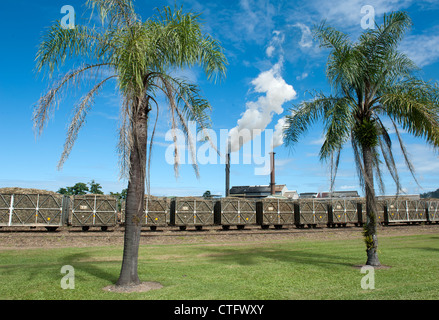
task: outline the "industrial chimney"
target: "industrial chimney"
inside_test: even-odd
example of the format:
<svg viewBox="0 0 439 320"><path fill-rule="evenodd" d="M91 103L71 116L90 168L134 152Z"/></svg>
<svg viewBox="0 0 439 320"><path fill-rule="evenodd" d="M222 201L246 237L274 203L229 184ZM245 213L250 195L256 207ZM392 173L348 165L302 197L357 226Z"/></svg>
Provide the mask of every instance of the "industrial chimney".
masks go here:
<svg viewBox="0 0 439 320"><path fill-rule="evenodd" d="M271 195L275 195L275 156L274 158L275 153L273 152L271 152L270 155L271 163L270 174L271 178L270 183Z"/></svg>
<svg viewBox="0 0 439 320"><path fill-rule="evenodd" d="M226 179L225 183L226 183L225 189L226 188L225 196L227 197L229 196L230 188L230 153L227 153L226 158L226 166L225 171Z"/></svg>

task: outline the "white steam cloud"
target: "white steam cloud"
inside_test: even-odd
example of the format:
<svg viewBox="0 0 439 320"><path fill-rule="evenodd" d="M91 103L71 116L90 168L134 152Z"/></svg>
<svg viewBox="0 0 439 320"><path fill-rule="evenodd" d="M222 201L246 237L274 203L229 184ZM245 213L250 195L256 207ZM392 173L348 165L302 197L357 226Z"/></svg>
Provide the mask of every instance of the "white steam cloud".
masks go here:
<svg viewBox="0 0 439 320"><path fill-rule="evenodd" d="M246 110L237 122L237 126L230 130L230 151L234 152L239 150L244 144L253 139L255 134L261 134L271 122L274 114L280 114L284 112L282 105L296 97L297 94L292 85L287 84L280 74L281 68L280 62L273 66L270 70L262 72L258 77L251 82L256 92L266 94L261 96L255 101L248 102L246 105ZM282 143L281 131L285 120L281 118L276 126L273 141L273 147L278 146Z"/></svg>
<svg viewBox="0 0 439 320"><path fill-rule="evenodd" d="M250 82L254 87L254 91L262 95L255 101L246 102L246 109L241 118L237 122L237 126L230 130L229 137L229 151L234 152L238 151L244 144L252 140L263 131L265 130L272 121L274 114L280 115L284 111L282 107L284 103L296 98L297 94L293 87L284 80L281 75L283 60L282 54L279 61L270 70L262 72L254 79ZM273 135L272 148L275 148L283 143L282 131L286 120L282 117L275 126L275 131ZM266 52L267 56L271 57L275 49L273 45L280 46L284 39L279 32L275 30L274 36Z"/></svg>

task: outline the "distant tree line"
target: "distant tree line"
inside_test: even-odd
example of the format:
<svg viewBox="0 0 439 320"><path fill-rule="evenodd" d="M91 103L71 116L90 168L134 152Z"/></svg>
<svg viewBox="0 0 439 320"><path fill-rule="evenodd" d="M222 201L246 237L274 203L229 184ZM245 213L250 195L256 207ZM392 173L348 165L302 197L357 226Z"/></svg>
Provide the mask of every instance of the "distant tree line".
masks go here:
<svg viewBox="0 0 439 320"><path fill-rule="evenodd" d="M423 198L439 198L439 189L437 189L437 190L424 193L420 194L420 197Z"/></svg>
<svg viewBox="0 0 439 320"><path fill-rule="evenodd" d="M63 188L61 188L56 192L65 195L84 195L88 193L93 194L104 194L102 190L102 186L94 180L93 180L87 184L82 182L78 182L74 186Z"/></svg>
<svg viewBox="0 0 439 320"><path fill-rule="evenodd" d="M117 193L111 192L110 191L110 195L116 197L117 199L117 210L120 211L121 211L122 205L122 200L126 200L127 194L128 189L126 188L119 192L115 192Z"/></svg>
<svg viewBox="0 0 439 320"><path fill-rule="evenodd" d="M56 192L64 195L75 195L98 194L105 194L102 190L102 186L94 180L92 180L88 183L79 182L74 185L69 187L61 188ZM127 196L127 187L120 192L110 192L109 195L114 197L119 200L117 202L117 208L120 212L122 204L122 200L125 200Z"/></svg>

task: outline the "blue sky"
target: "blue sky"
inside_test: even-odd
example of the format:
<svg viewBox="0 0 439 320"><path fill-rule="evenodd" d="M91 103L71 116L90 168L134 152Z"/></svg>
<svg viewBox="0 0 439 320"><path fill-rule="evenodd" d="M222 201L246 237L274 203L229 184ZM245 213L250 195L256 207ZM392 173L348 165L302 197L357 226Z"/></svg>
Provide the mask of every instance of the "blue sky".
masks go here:
<svg viewBox="0 0 439 320"><path fill-rule="evenodd" d="M310 28L324 19L331 25L350 34L354 40L361 34L362 7L370 4L374 9L378 23L384 12L407 10L415 24L400 46L422 69L421 76L426 80L437 81L439 68L439 3L434 0L372 1L321 0L295 1L239 0L216 1L208 0L178 0L176 5L182 5L186 11L202 12L203 29L221 42L229 63L226 79L216 84L208 82L199 68L175 71L177 75L185 77L198 84L213 107L211 115L214 131L219 139L221 130L231 130L240 123L241 128L247 123L274 131L279 120L289 113L288 109L311 96L306 91L317 90L330 93L325 76L326 51L320 49L310 34ZM116 90L116 83L110 83L96 101L69 157L61 171L57 170L57 163L61 155L72 108L85 91L73 90L67 95L40 137L34 135L32 120L33 106L48 87L49 81L34 72L35 56L40 38L46 27L65 16L60 13L62 5L73 5L78 17L84 12L83 1L30 1L19 0L1 3L0 24L3 44L0 53L0 103L1 127L0 187L20 187L53 190L94 179L102 185L105 192L119 191L127 186L127 181L119 179L118 157L116 152L120 100ZM179 177L175 178L173 165L167 162L165 155L170 142L165 140L169 125L165 102L161 100L161 109L151 168L151 193L157 195L200 195L208 189L214 194L224 194L224 166L218 157L215 164L199 164L201 179L197 179L190 164L181 164ZM293 150L281 145L276 147L276 182L299 192L327 191L330 187L328 165L319 161L318 154L322 141L322 127L315 124ZM439 156L421 140L404 133L403 137L416 169L419 187L415 182L404 165L395 139L394 143L402 185L409 194L436 190L439 186ZM269 175L257 171L261 166L248 156L255 146L255 142L248 142L249 149L241 149L232 155L240 159L231 168L231 185L265 185L269 183ZM336 190L360 190L351 148L347 146L343 153L335 186ZM136 0L136 7L144 20L153 14L155 8L174 4L174 0ZM394 193L395 187L390 177L386 174L386 194ZM259 110L258 121L252 121L247 110ZM266 137L262 132L262 143Z"/></svg>

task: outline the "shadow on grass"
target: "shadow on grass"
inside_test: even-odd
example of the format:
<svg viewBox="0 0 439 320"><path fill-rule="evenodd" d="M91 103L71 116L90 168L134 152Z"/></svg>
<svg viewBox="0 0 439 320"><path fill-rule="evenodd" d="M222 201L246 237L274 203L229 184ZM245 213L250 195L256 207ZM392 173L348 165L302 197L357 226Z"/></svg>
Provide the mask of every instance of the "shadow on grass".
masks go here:
<svg viewBox="0 0 439 320"><path fill-rule="evenodd" d="M310 248L304 249L291 249L272 246L266 247L236 247L226 248L222 246L204 246L193 252L182 253L183 263L196 264L198 259L214 263L228 265L238 264L242 266L255 266L263 268L267 262L283 262L292 264L313 266L321 268L336 267L351 267L356 264L360 264L358 260L348 254L334 254ZM105 281L114 284L118 279L121 261L115 261L110 257L106 258L101 256L98 258L91 252L84 251L66 254L53 260L40 263L33 263L20 265L2 266L1 271L5 274L12 274L17 272L19 267L25 267L27 270L26 275L30 280L47 272L42 272L43 268L51 272L56 268L56 272L53 276L60 279L62 276L60 272L63 265L70 265L74 267L75 271L75 276L79 279L83 276L88 275ZM149 257L144 255L138 258L143 259L143 264L148 264ZM343 247L339 247L339 252L343 252ZM168 262L163 261L164 265Z"/></svg>
<svg viewBox="0 0 439 320"><path fill-rule="evenodd" d="M118 274L109 272L109 263L113 264L113 261L97 261L90 252L82 252L81 253L67 254L61 257L50 259L40 262L34 262L6 265L0 265L0 273L4 276L22 276L25 281L29 281L49 275L49 278L60 279L64 276L61 273L61 268L66 265L71 265L75 271L75 276L77 279L81 279L81 274L87 274L100 279L115 283L117 280ZM112 266L111 269L115 269Z"/></svg>
<svg viewBox="0 0 439 320"><path fill-rule="evenodd" d="M435 253L439 253L439 248L425 247L422 247L418 248L418 249L426 251L429 251Z"/></svg>
<svg viewBox="0 0 439 320"><path fill-rule="evenodd" d="M86 252L82 252L64 256L60 263L66 265L70 265L74 267L76 271L78 270L82 272L90 275L94 277L102 279L115 284L118 278L118 274L112 273L106 270L106 267L108 270L108 264L111 262L105 261L94 261L93 257L90 253Z"/></svg>
<svg viewBox="0 0 439 320"><path fill-rule="evenodd" d="M241 265L255 265L259 264L263 266L265 259L283 262L307 265L312 265L321 267L334 266L347 266L352 267L356 262L358 265L358 261L352 262L350 257L322 253L318 253L307 250L290 250L274 248L257 248L235 249L223 249L217 250L207 247L203 249L209 252L201 255L218 262L228 264L233 263L237 263Z"/></svg>

